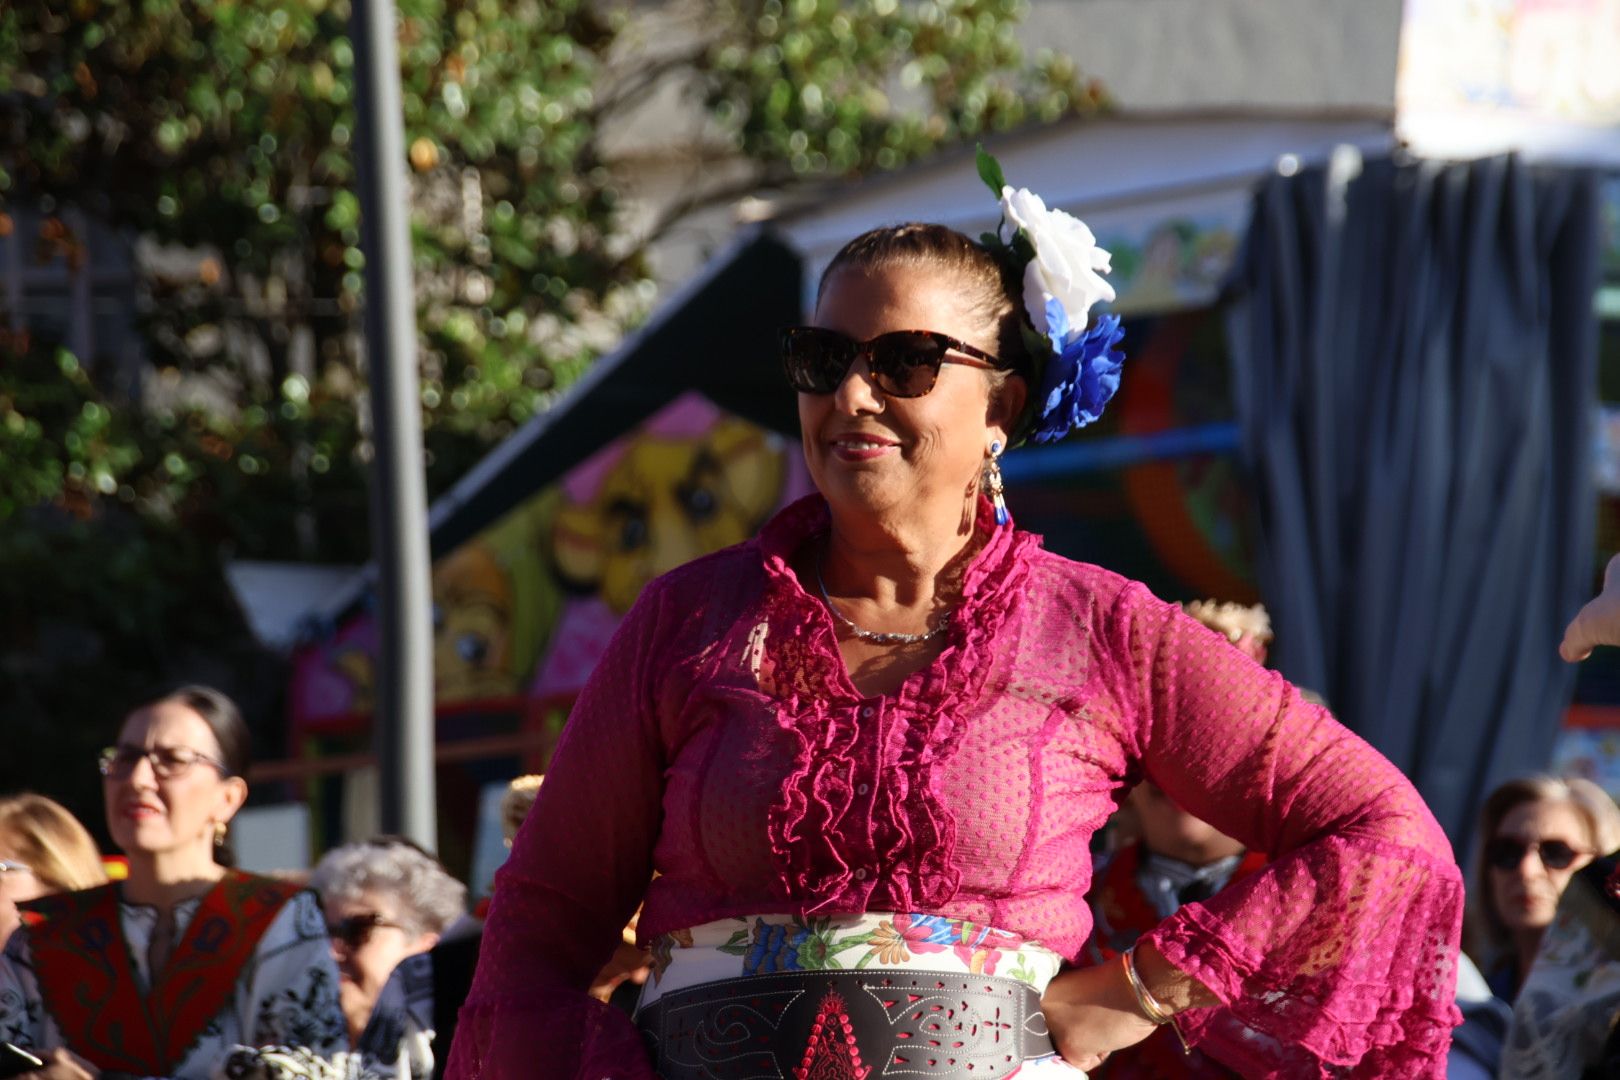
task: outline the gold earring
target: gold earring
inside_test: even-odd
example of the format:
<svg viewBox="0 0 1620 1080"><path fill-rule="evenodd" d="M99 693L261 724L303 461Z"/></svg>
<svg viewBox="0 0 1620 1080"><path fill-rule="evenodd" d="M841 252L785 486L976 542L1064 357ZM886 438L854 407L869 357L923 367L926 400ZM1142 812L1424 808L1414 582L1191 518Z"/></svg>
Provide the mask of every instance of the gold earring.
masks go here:
<svg viewBox="0 0 1620 1080"><path fill-rule="evenodd" d="M216 847L223 846L227 840L228 826L223 822L214 822L214 843Z"/></svg>

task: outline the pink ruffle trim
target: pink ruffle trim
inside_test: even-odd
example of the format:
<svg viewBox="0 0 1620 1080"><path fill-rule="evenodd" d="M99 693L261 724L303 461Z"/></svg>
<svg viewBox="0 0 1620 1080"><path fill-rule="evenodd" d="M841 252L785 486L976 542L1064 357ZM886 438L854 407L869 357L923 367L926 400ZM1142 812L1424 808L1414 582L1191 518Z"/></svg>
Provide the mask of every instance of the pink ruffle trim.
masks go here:
<svg viewBox="0 0 1620 1080"><path fill-rule="evenodd" d="M768 813L768 837L779 868L775 888L781 900L816 902L805 911L876 905L895 910L931 910L949 901L959 888L962 873L956 863L956 822L931 787L933 767L953 757L966 726L957 715L964 702L976 701L994 663L993 645L1029 573L1027 550L1039 544L1035 537L996 525L988 501L981 500L978 527L990 537L965 574L963 603L950 619L947 648L917 687L899 698L895 706L908 713L902 744L894 758L883 762L869 818L854 812L855 747L860 743L859 699L834 661L838 653L832 620L798 583L788 565L799 539L826 531L828 514L819 494L787 508L761 535L767 578L765 611L776 638L777 669L797 672L800 678L783 690L776 722L798 741L792 770L783 781L783 797ZM864 848L867 829L883 867L881 879L869 882L870 896L852 896L856 875L840 853Z"/></svg>
<svg viewBox="0 0 1620 1080"><path fill-rule="evenodd" d="M1350 976L1344 963L1328 964L1326 978L1303 974L1318 965L1310 955L1287 955L1287 947L1274 949L1262 960L1205 905L1189 906L1145 936L1172 965L1205 985L1226 1003L1225 1009L1191 1010L1181 1017L1182 1032L1242 1075L1260 1080L1294 1080L1319 1077L1443 1077L1452 1030L1462 1019L1454 1002L1455 974L1441 986L1433 977L1437 953L1453 947L1462 917L1463 889L1455 867L1416 850L1391 851L1388 844L1331 838L1322 845L1360 849L1363 856L1398 857L1432 869L1432 877L1422 888L1381 890L1366 899L1362 915L1386 928L1381 934L1368 925L1344 928L1344 937L1359 954L1359 979ZM1267 972L1301 971L1287 986L1267 982ZM1327 853L1315 846L1294 856L1319 860Z"/></svg>

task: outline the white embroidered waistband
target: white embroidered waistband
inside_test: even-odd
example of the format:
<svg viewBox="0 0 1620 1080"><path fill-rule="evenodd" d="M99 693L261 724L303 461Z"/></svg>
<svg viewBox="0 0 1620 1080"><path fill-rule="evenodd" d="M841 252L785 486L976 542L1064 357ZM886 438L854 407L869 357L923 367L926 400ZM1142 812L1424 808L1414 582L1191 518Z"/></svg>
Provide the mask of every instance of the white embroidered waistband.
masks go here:
<svg viewBox="0 0 1620 1080"><path fill-rule="evenodd" d="M1044 946L1007 931L941 915L870 912L856 915L812 916L769 914L723 919L659 936L652 942L653 970L641 994L642 1007L675 990L739 976L813 970L919 970L994 975L1019 979L1041 994L1062 965L1062 956Z"/></svg>

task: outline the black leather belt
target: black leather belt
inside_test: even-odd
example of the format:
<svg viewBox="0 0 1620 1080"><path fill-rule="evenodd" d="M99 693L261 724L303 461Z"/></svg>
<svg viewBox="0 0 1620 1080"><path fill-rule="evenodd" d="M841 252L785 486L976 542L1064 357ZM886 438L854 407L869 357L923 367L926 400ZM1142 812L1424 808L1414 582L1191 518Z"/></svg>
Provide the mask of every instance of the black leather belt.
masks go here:
<svg viewBox="0 0 1620 1080"><path fill-rule="evenodd" d="M750 976L695 986L666 994L640 1011L636 1020L650 1046L658 1075L665 1080L745 1080L800 1076L996 1078L1012 1074L1025 1060L1054 1052L1035 989L1013 978L911 971L816 971Z"/></svg>

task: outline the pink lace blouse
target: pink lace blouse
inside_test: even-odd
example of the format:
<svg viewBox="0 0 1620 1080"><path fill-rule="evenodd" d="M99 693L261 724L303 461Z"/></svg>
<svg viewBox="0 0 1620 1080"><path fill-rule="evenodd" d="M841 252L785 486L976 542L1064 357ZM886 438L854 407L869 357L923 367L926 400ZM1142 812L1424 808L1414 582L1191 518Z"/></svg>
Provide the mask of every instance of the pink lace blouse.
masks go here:
<svg viewBox="0 0 1620 1080"><path fill-rule="evenodd" d="M827 528L826 505L814 495L782 511L755 540L688 564L651 584L628 615L577 703L541 792L497 881L476 980L461 1017L450 1073L458 1077L531 1075L630 1078L651 1077L647 1054L627 1019L583 994L643 896L642 939L727 916L761 913L935 912L1008 929L1077 959L1089 931L1090 839L1135 782L1149 776L1183 806L1273 859L1265 870L1168 919L1148 936L1169 961L1210 988L1230 1010L1219 1024L1208 1009L1184 1014L1184 1029L1247 1077L1441 1076L1450 1030L1463 887L1446 838L1408 781L1379 754L1271 673L1136 582L1044 552L1037 537L980 520L992 537L971 564L943 653L891 695L863 698L848 679L829 614L788 565L799 546Z"/></svg>

